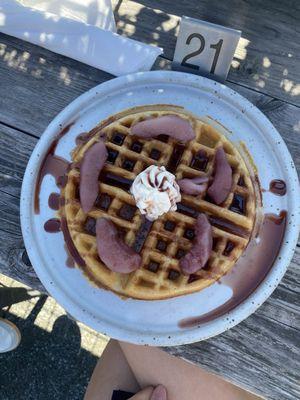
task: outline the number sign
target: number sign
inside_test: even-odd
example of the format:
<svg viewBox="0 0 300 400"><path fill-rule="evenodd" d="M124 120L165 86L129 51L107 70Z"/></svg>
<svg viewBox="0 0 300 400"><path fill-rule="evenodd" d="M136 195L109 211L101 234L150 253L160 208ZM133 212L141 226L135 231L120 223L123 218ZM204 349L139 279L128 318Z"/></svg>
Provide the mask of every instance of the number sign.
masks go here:
<svg viewBox="0 0 300 400"><path fill-rule="evenodd" d="M173 63L172 65L173 69L196 73L210 77L214 79L222 81L226 79L237 44L241 35L241 31L236 30L207 22L183 16L181 22L180 29L176 45Z"/></svg>

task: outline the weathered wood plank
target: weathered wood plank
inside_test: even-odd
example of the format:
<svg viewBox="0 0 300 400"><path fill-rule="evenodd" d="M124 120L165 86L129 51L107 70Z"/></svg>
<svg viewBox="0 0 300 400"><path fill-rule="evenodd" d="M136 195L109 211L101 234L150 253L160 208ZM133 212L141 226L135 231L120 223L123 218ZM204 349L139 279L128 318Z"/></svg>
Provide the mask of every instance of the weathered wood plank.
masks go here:
<svg viewBox="0 0 300 400"><path fill-rule="evenodd" d="M15 198L0 191L1 199L1 207L5 201L7 206L3 209L1 208L0 217L1 223L5 222L6 228L1 228L0 233L0 268L2 273L13 278L14 279L23 283L34 289L44 292L46 291L36 275L31 265L24 247L23 239L22 238L19 225L10 224L7 220L9 214L3 215L6 212L11 212L15 208L18 212L18 206L19 201L14 205Z"/></svg>
<svg viewBox="0 0 300 400"><path fill-rule="evenodd" d="M109 74L49 51L42 48L9 36L0 33L0 75L5 78L0 81L0 121L37 136L41 135L46 127L59 111L82 93L102 82L113 77Z"/></svg>
<svg viewBox="0 0 300 400"><path fill-rule="evenodd" d="M119 6L115 10L118 32L134 39L160 46L164 49L164 55L172 60L179 28L180 17L184 15L195 18L242 30L242 38L236 51L234 61L228 79L232 81L295 104L300 104L300 72L299 65L300 43L299 27L300 13L300 3L296 0L281 1L265 0L249 0L243 1L231 0L227 1L209 0L196 1L192 0L179 1L161 0L129 0L123 1L113 0Z"/></svg>
<svg viewBox="0 0 300 400"><path fill-rule="evenodd" d="M20 226L19 211L19 201L22 180L26 165L37 139L16 130L0 124L0 268L1 272L34 288L45 292L45 290L35 273L28 258L24 245Z"/></svg>
<svg viewBox="0 0 300 400"><path fill-rule="evenodd" d="M37 139L2 124L0 126L0 190L15 197L19 197L20 193L20 186L22 181L25 168L33 148L37 141Z"/></svg>
<svg viewBox="0 0 300 400"><path fill-rule="evenodd" d="M60 111L75 98L85 91L112 77L110 75L83 64L6 35L0 34L0 48L5 49L0 59L0 74L5 77L0 84L0 121L30 133L39 137L50 122L55 116ZM300 109L295 106L232 83L227 84L248 99L265 113L284 138L296 162L299 161L300 153L297 146L300 138ZM156 69L170 69L170 61L160 58L155 65Z"/></svg>

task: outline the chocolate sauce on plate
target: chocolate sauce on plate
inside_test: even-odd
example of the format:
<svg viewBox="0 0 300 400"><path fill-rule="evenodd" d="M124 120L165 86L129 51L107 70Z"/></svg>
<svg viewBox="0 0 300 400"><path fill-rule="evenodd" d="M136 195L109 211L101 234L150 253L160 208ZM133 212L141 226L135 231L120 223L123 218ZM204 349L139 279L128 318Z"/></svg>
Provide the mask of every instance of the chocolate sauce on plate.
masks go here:
<svg viewBox="0 0 300 400"><path fill-rule="evenodd" d="M283 196L285 195L287 190L286 188L286 184L283 180L277 179L270 181L269 190L270 192L279 196Z"/></svg>
<svg viewBox="0 0 300 400"><path fill-rule="evenodd" d="M232 296L226 303L206 314L189 318L179 321L179 327L186 328L197 326L210 321L227 313L243 302L263 281L271 269L275 261L280 250L286 226L287 212L282 210L279 215L271 214L266 214L258 235L258 240L252 239L247 248L244 254L238 261L229 274L221 278L220 283L230 287L233 292Z"/></svg>
<svg viewBox="0 0 300 400"><path fill-rule="evenodd" d="M46 175L51 174L55 179L58 187L64 187L67 182L67 173L70 167L70 163L66 160L54 154L59 141L64 135L68 133L74 122L70 122L60 133L50 146L41 164L36 183L35 191L34 206L35 213L39 213L40 209L39 198L42 181ZM65 247L68 257L65 264L69 267L74 267L76 262L81 267L85 267L85 262L80 255L75 246L70 234L65 218L64 217L60 220L54 217L45 222L44 227L45 231L49 233L54 233L62 231L65 243ZM65 199L57 193L51 193L48 200L49 207L54 210L58 210L64 203ZM87 140L92 136L89 132L89 135L80 135L76 139L80 141Z"/></svg>
<svg viewBox="0 0 300 400"><path fill-rule="evenodd" d="M76 264L77 264L82 267L85 267L85 261L83 260L74 244L69 231L66 220L63 216L61 219L61 230L63 234L66 246L67 246L68 252L71 256Z"/></svg>
<svg viewBox="0 0 300 400"><path fill-rule="evenodd" d="M58 143L58 139L55 139L49 148L41 164L40 170L39 170L36 183L34 198L34 210L37 215L40 211L40 200L39 200L41 185L43 180L45 176L49 174L53 176L56 180L57 186L65 184L65 179L63 178L68 170L69 166L69 162L61 157L54 155Z"/></svg>
<svg viewBox="0 0 300 400"><path fill-rule="evenodd" d="M69 123L69 124L65 126L59 134L57 138L58 140L60 139L68 133L73 125L74 125L76 121L75 120Z"/></svg>
<svg viewBox="0 0 300 400"><path fill-rule="evenodd" d="M66 186L68 179L67 175L61 175L63 176L58 176L58 178L56 180L57 186L60 188L64 188ZM69 170L69 165L68 168Z"/></svg>
<svg viewBox="0 0 300 400"><path fill-rule="evenodd" d="M60 194L58 193L52 193L49 195L48 202L49 208L51 208L53 210L59 210L60 206Z"/></svg>
<svg viewBox="0 0 300 400"><path fill-rule="evenodd" d="M44 228L46 232L51 233L56 233L61 231L61 224L59 219L54 218L49 220L44 224ZM70 253L69 249L66 243L65 242L64 247L67 254L66 265L66 266L70 268L74 268L75 266L75 264L74 259Z"/></svg>
<svg viewBox="0 0 300 400"><path fill-rule="evenodd" d="M56 218L51 218L45 222L44 227L45 231L49 233L56 233L60 231L61 229L61 227L60 220Z"/></svg>
<svg viewBox="0 0 300 400"><path fill-rule="evenodd" d="M39 198L41 186L43 180L46 175L50 174L55 178L57 186L62 187L66 185L67 181L66 172L68 171L70 164L69 162L61 157L54 155L57 146L60 139L68 133L73 125L74 125L75 121L72 121L62 129L55 140L51 144L47 152L42 161L37 177L35 190L34 197L34 210L37 215L40 211L40 204Z"/></svg>

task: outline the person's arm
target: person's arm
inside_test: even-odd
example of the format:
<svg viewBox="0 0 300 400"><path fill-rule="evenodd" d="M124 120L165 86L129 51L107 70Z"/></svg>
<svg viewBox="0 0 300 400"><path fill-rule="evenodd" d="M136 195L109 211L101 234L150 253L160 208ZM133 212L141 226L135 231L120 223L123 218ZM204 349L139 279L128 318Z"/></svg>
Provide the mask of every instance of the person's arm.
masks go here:
<svg viewBox="0 0 300 400"><path fill-rule="evenodd" d="M132 400L167 400L167 392L164 386L160 385L154 389L151 387L146 388L141 391L129 399Z"/></svg>

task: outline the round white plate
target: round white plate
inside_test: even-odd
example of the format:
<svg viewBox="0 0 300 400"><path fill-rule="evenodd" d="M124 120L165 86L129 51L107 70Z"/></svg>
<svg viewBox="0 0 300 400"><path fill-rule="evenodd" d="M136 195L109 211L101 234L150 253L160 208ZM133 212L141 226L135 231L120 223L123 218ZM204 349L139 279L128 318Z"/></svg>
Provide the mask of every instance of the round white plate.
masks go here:
<svg viewBox="0 0 300 400"><path fill-rule="evenodd" d="M111 80L92 89L75 100L54 119L45 131L33 152L28 164L24 178L21 197L21 223L25 244L31 261L38 276L48 291L72 316L93 328L114 338L139 344L162 345L176 345L202 340L225 331L250 315L267 299L278 284L291 260L298 236L299 216L299 196L298 179L292 159L281 137L265 116L249 102L226 86L202 77L176 72L157 71L135 74ZM271 179L283 179L287 184L287 195L282 197L276 196L270 193L264 193L263 203L265 212L277 212L288 209L288 218L284 241L277 259L265 280L245 301L228 314L200 326L183 329L178 327L178 322L183 319L204 314L216 308L231 297L231 289L223 284L215 284L201 292L172 299L157 301L124 300L111 292L92 287L79 270L67 268L65 264L66 256L62 233L50 234L45 232L43 226L45 221L54 216L54 211L50 210L47 204L49 194L58 190L52 177L46 176L43 182L40 195L41 203L41 212L38 216L34 212L34 191L38 170L49 145L62 129L71 122L74 122L69 132L60 140L56 153L68 159L75 144L74 139L79 133L89 130L103 119L124 109L139 105L159 103L180 105L199 116L208 115L226 127L231 133L229 139L234 142L244 141L258 168L261 186L267 188Z"/></svg>

